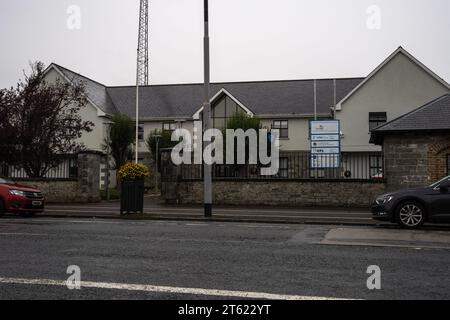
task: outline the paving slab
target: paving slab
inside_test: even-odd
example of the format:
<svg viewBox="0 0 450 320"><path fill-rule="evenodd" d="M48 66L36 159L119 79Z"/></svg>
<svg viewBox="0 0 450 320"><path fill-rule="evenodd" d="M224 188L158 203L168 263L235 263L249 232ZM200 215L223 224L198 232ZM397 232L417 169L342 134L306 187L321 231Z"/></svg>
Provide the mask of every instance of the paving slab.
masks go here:
<svg viewBox="0 0 450 320"><path fill-rule="evenodd" d="M319 243L329 245L344 245L367 246L400 247L423 248L431 248L446 249L450 250L450 231L409 230L382 228L367 228L343 227L341 228L334 228L327 233L324 240Z"/></svg>

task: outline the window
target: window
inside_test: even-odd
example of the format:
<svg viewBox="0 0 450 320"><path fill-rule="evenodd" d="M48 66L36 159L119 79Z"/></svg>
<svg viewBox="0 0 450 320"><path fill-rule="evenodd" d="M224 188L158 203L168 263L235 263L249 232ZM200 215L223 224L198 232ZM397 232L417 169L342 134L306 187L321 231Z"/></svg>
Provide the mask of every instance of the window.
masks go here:
<svg viewBox="0 0 450 320"><path fill-rule="evenodd" d="M372 112L370 113L369 114L369 130L371 131L376 128L386 123L387 121L387 113L385 112Z"/></svg>
<svg viewBox="0 0 450 320"><path fill-rule="evenodd" d="M70 158L68 162L69 162L69 178L77 178L78 176L78 166L77 159L73 158Z"/></svg>
<svg viewBox="0 0 450 320"><path fill-rule="evenodd" d="M373 178L383 178L383 156L379 155L381 156L370 156L369 163L370 161L370 177Z"/></svg>
<svg viewBox="0 0 450 320"><path fill-rule="evenodd" d="M279 168L278 177L281 178L288 178L289 176L289 159L287 158L280 158L279 161Z"/></svg>
<svg viewBox="0 0 450 320"><path fill-rule="evenodd" d="M163 125L163 131L173 132L174 131L177 129L177 126L175 122L164 122Z"/></svg>
<svg viewBox="0 0 450 320"><path fill-rule="evenodd" d="M280 138L283 139L288 139L289 137L289 130L288 121L286 120L276 120L273 122L272 129L280 130Z"/></svg>
<svg viewBox="0 0 450 320"><path fill-rule="evenodd" d="M141 122L138 126L138 139L139 141L143 141L144 139L144 124L142 123Z"/></svg>
<svg viewBox="0 0 450 320"><path fill-rule="evenodd" d="M449 175L450 177L450 154L448 154L447 157L447 175Z"/></svg>
<svg viewBox="0 0 450 320"><path fill-rule="evenodd" d="M245 111L234 102L229 96L223 95L212 107L212 111L211 115L213 123L213 128L222 130L227 128L228 121L237 113L240 112L245 113Z"/></svg>

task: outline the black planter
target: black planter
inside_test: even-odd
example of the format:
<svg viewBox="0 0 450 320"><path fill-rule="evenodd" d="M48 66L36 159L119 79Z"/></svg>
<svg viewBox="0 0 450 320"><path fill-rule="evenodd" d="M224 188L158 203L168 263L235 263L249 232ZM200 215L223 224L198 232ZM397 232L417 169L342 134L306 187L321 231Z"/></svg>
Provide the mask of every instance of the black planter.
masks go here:
<svg viewBox="0 0 450 320"><path fill-rule="evenodd" d="M143 213L144 201L144 180L132 180L128 181L122 181L121 186L122 190L121 191L121 208L120 210L121 214L134 213Z"/></svg>

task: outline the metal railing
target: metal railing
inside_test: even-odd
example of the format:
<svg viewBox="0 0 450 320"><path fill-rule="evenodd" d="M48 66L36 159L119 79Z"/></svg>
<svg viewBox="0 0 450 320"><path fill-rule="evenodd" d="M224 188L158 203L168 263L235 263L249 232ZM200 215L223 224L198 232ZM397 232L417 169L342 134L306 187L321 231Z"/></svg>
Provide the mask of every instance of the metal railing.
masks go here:
<svg viewBox="0 0 450 320"><path fill-rule="evenodd" d="M383 180L384 159L381 153L344 153L339 156L335 155L312 155L306 152L280 153L279 169L278 174L271 176L266 176L261 174L261 170L264 166L254 165L213 165L213 178L216 180L368 180L372 181L377 180ZM191 165L185 164L175 167L167 156L161 168L163 182L178 180L188 181L203 180L203 165Z"/></svg>
<svg viewBox="0 0 450 320"><path fill-rule="evenodd" d="M55 180L77 179L78 175L78 164L76 155L72 155L68 156L64 156L59 165L55 167L50 169L45 176L38 179ZM4 163L0 165L0 177L8 178L14 180L19 180L34 179L29 177L25 170L19 165L11 165Z"/></svg>

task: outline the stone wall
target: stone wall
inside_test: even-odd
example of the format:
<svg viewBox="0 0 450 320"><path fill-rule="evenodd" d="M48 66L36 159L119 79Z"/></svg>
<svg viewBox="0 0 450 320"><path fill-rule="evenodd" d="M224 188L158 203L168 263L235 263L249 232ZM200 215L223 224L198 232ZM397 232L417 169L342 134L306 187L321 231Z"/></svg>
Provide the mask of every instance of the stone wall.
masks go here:
<svg viewBox="0 0 450 320"><path fill-rule="evenodd" d="M17 180L17 183L27 186L34 187L40 190L44 193L47 203L82 203L101 202L100 188L100 167L103 155L101 152L89 151L78 153L78 177L74 179L27 179Z"/></svg>
<svg viewBox="0 0 450 320"><path fill-rule="evenodd" d="M447 172L446 161L447 163L447 154L450 154L450 134L440 133L396 133L385 136L383 147L385 160L385 175L387 179L388 190L392 191L401 189L418 187L430 184L446 176Z"/></svg>
<svg viewBox="0 0 450 320"><path fill-rule="evenodd" d="M78 202L101 202L100 187L100 176L102 159L104 156L104 154L100 152L90 151L78 153Z"/></svg>
<svg viewBox="0 0 450 320"><path fill-rule="evenodd" d="M77 180L34 180L19 181L20 185L32 187L40 190L44 193L47 203L71 203L82 202L82 200L79 196L79 188Z"/></svg>
<svg viewBox="0 0 450 320"><path fill-rule="evenodd" d="M256 205L285 206L346 207L362 207L366 208L371 205L375 198L385 192L385 184L381 181L377 182L357 181L285 181L278 180L274 181L214 181L214 203L225 205ZM203 181L181 181L179 182L164 182L162 192L164 198L167 203L178 204L201 204L203 200Z"/></svg>

